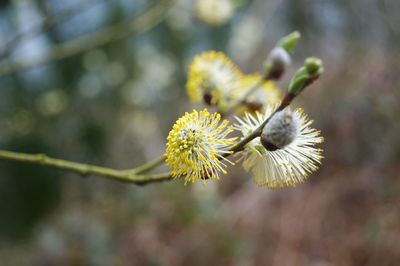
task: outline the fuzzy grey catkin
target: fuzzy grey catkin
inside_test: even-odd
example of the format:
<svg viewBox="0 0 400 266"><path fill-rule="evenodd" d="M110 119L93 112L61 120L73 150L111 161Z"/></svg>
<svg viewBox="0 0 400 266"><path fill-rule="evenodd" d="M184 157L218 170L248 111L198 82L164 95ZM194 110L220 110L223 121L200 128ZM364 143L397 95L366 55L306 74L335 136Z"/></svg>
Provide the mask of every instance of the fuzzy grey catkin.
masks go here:
<svg viewBox="0 0 400 266"><path fill-rule="evenodd" d="M300 127L300 123L292 111L288 110L283 110L274 115L268 123L264 128L261 135L261 142L266 149L271 151L283 148L291 143L296 137L299 133Z"/></svg>

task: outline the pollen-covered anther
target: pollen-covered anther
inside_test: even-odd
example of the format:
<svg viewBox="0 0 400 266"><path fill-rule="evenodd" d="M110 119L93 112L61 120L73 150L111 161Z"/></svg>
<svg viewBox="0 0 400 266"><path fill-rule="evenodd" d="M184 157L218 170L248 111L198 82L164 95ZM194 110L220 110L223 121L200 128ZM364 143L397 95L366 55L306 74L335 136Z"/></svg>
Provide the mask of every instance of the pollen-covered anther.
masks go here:
<svg viewBox="0 0 400 266"><path fill-rule="evenodd" d="M293 142L293 141L299 133L301 124L298 118L292 111L287 109L279 112L273 116L266 126L263 129L261 136L261 142L267 150L272 151L283 148Z"/></svg>

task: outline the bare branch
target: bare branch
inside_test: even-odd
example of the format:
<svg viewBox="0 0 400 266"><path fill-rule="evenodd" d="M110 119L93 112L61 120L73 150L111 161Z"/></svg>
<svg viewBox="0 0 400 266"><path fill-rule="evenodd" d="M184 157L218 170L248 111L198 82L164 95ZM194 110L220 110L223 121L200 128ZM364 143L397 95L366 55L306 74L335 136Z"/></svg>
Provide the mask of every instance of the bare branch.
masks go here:
<svg viewBox="0 0 400 266"><path fill-rule="evenodd" d="M86 164L74 162L53 158L43 154L31 154L21 153L3 150L0 150L0 159L40 165L63 170L74 172L83 176L94 175L129 183L133 183L139 185L158 182L168 181L172 180L169 172L165 173L146 175L141 175L137 174L132 171L121 170L117 170L109 168Z"/></svg>

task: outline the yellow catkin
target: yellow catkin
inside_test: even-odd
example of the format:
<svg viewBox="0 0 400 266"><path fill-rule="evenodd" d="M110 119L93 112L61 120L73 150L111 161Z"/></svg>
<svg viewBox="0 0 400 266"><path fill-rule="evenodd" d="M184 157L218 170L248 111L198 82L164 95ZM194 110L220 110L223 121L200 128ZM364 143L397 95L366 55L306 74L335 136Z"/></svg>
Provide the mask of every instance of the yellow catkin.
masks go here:
<svg viewBox="0 0 400 266"><path fill-rule="evenodd" d="M234 110L237 115L242 115L246 112L253 112L256 111L249 106L258 106L261 108L257 110L263 112L266 106L270 105L279 104L281 97L281 93L278 87L274 83L273 81L266 81L261 84L257 90L252 93L247 97L246 101L249 105L244 104L239 106ZM240 86L232 93L235 99L242 100L248 91L252 89L262 80L262 76L259 74L251 74L249 75L245 75L241 78L240 82Z"/></svg>
<svg viewBox="0 0 400 266"><path fill-rule="evenodd" d="M228 126L228 121L221 121L221 116L217 113L210 114L206 108L199 112L194 110L190 113L185 113L185 115L177 120L167 138L167 146L165 154L167 164L172 170L172 175L174 178L185 177L185 183L208 179L219 179L219 172L225 173L224 167L227 165L223 162L231 162L223 157L224 155L229 154L228 147L234 144L235 138L227 138L228 134L234 130Z"/></svg>
<svg viewBox="0 0 400 266"><path fill-rule="evenodd" d="M216 105L222 101L227 101L232 96L231 93L239 87L240 80L243 75L239 69L224 53L215 51L207 51L195 57L190 66L188 72L188 76L186 88L189 99L193 102L200 102L203 100L205 93L209 93L211 100L210 104Z"/></svg>

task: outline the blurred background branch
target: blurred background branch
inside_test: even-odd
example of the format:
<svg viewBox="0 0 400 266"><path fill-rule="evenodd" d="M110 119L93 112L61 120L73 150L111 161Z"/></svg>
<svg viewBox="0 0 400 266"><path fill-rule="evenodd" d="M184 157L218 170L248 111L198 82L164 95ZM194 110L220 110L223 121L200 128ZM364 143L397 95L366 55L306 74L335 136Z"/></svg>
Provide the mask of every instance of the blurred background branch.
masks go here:
<svg viewBox="0 0 400 266"><path fill-rule="evenodd" d="M73 7L63 12L55 14L51 14L47 17L43 18L41 22L29 27L30 28L17 33L13 36L7 41L1 45L0 50L0 59L12 52L16 45L20 43L28 40L35 37L40 34L50 29L54 26L58 24L62 23L68 20L72 17L94 6L101 1L95 0L85 0L87 1L80 2Z"/></svg>
<svg viewBox="0 0 400 266"><path fill-rule="evenodd" d="M122 22L103 28L98 31L54 46L48 51L40 55L30 59L14 59L6 63L0 64L0 77L18 72L43 64L69 57L80 53L85 52L108 43L116 41L134 34L139 34L148 31L163 21L168 14L168 10L172 6L173 0L160 0L141 14L131 20Z"/></svg>

